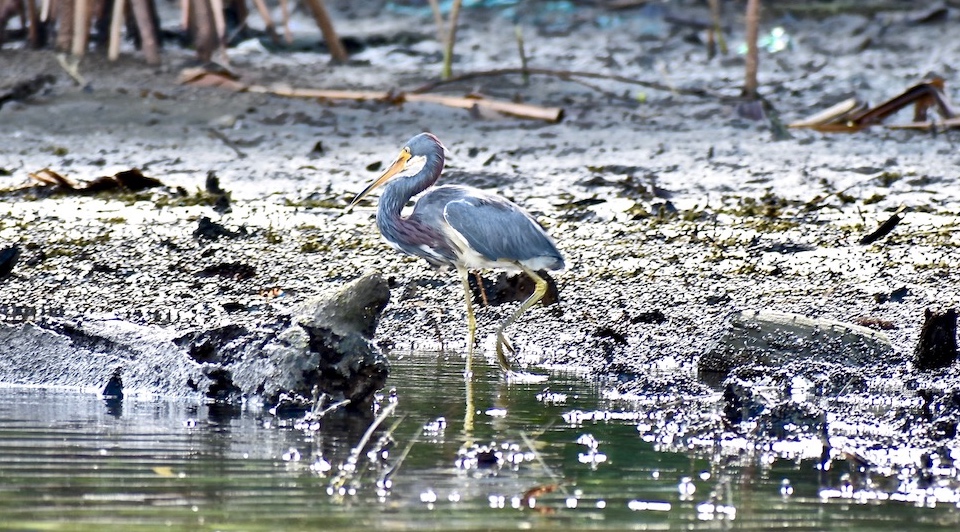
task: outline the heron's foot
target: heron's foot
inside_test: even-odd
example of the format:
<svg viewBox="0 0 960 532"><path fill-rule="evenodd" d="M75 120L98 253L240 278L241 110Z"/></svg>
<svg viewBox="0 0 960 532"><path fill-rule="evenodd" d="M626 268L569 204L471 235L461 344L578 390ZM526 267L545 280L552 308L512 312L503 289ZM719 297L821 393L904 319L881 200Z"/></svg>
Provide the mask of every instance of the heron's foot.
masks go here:
<svg viewBox="0 0 960 532"><path fill-rule="evenodd" d="M509 340L501 329L497 333L496 352L499 364L504 372L511 371L511 365L505 353L504 348L513 356L515 356L516 351Z"/></svg>

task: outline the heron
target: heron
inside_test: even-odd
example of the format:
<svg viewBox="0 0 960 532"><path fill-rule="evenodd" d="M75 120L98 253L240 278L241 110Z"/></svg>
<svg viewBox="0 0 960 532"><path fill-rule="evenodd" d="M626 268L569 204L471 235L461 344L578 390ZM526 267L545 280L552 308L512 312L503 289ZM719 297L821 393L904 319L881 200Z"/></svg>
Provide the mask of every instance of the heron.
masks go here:
<svg viewBox="0 0 960 532"><path fill-rule="evenodd" d="M547 290L547 281L537 272L541 270L561 270L565 267L563 257L543 228L527 211L504 197L471 187L460 185L434 186L443 171L445 149L437 137L429 133L421 133L410 139L390 166L351 201L349 209L378 187L386 185L378 203L376 221L379 230L387 242L401 252L425 259L432 266L442 269L455 268L460 275L465 293L468 335L467 374L469 375L476 331L476 324L468 278L471 270L494 269L523 272L535 282L534 292L498 327L496 334L496 353L499 364L506 373L511 369L504 350L516 352L505 332L526 311L542 299ZM409 200L424 191L409 214L404 215L402 211Z"/></svg>

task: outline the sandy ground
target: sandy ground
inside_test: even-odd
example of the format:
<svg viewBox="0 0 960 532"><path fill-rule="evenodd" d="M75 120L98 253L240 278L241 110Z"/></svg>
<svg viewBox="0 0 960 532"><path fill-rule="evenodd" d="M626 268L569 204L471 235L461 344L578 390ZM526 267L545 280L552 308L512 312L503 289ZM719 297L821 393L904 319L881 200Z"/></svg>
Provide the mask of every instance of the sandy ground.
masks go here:
<svg viewBox="0 0 960 532"><path fill-rule="evenodd" d="M0 304L11 321L46 313L80 317L100 312L183 328L264 321L306 298L377 269L392 279L394 291L377 336L392 348L464 348L465 329L459 280L392 251L375 232L372 203L346 214L343 208L414 133L432 131L450 152L444 182L461 182L497 191L530 209L556 239L570 267L557 275L561 305L533 309L510 332L526 363L576 366L617 379L626 392L682 393L706 389L689 372L734 310L776 310L849 322L866 319L885 323L892 346L906 358L916 343L924 309L960 306L957 132L936 134L876 127L858 134L830 135L796 129L789 140L774 141L769 122L744 119L736 113L744 59L735 53L708 61L699 30L665 21L666 7L614 12L585 8L557 19L536 12L520 13L530 66L609 73L709 93L703 98L602 80L579 83L540 75L524 85L519 76L480 78L445 88L448 94L477 93L565 109L561 124L473 114L430 104L326 103L177 85L177 73L191 62L191 52L168 46L162 67L146 67L132 50L115 65L94 52L79 67L89 84L81 88L66 75L51 52L0 51L1 87L48 72L58 81L41 94L0 108L0 188L27 185L29 173L47 167L82 182L134 167L168 185L159 191L82 197L9 192L0 206L0 245L19 244L24 251L13 275L0 281ZM761 90L788 123L852 95L880 102L934 72L946 77L948 94L956 96L958 9L930 22L913 11L814 17L787 14L773 3L760 33L783 27L790 39L789 49L761 55ZM346 12L341 4L336 18L341 32L372 44L343 66L332 66L322 52L268 53L251 41L230 52L231 66L249 83L348 89L410 89L438 77L440 52L429 16L396 11ZM457 73L518 65L513 22L501 12L468 10L458 38ZM492 329L513 307L480 309L481 341L492 364ZM889 236L869 246L857 242L903 204L906 217ZM232 197L232 211L219 214L203 184L212 171ZM193 235L203 215L242 235L213 240ZM732 48L742 42L741 16L727 13ZM682 4L667 6L686 17L705 16L701 6ZM650 377L653 367L680 373L665 380ZM877 368L910 373L910 367L877 361Z"/></svg>

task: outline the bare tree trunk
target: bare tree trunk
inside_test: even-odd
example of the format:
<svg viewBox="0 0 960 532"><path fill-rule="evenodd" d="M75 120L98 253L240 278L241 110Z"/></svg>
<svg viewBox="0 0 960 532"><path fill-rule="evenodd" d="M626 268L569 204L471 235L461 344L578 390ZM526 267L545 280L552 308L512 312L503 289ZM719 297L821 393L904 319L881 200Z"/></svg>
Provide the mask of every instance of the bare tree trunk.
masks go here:
<svg viewBox="0 0 960 532"><path fill-rule="evenodd" d="M73 29L73 34L71 50L72 55L81 57L85 54L88 44L90 29L90 2L87 0L77 0L74 6Z"/></svg>
<svg viewBox="0 0 960 532"><path fill-rule="evenodd" d="M121 36L121 30L125 17L125 8L126 0L114 0L111 18L111 23L109 33L108 56L108 61L116 61L119 56L119 52Z"/></svg>
<svg viewBox="0 0 960 532"><path fill-rule="evenodd" d="M757 77L758 71L758 51L757 47L760 5L760 0L747 0L746 15L746 33L745 37L747 48L745 76L745 81L743 91L743 95L748 98L753 99L757 98L758 81Z"/></svg>
<svg viewBox="0 0 960 532"><path fill-rule="evenodd" d="M306 0L323 35L326 43L334 61L343 63L347 61L348 55L337 34L324 4L322 0Z"/></svg>
<svg viewBox="0 0 960 532"><path fill-rule="evenodd" d="M131 6L141 38L141 48L146 60L148 64L155 65L160 63L157 35L153 19L151 15L150 0L131 0Z"/></svg>
<svg viewBox="0 0 960 532"><path fill-rule="evenodd" d="M56 41L56 48L61 51L66 52L71 49L73 38L74 4L74 0L62 0L57 4L56 16L58 29Z"/></svg>
<svg viewBox="0 0 960 532"><path fill-rule="evenodd" d="M190 18L194 31L194 44L197 51L197 56L200 61L207 62L211 60L212 56L218 45L218 43L209 0L190 0L191 12Z"/></svg>
<svg viewBox="0 0 960 532"><path fill-rule="evenodd" d="M34 49L40 48L43 45L41 35L40 22L35 1L36 0L25 0L27 12L28 24L28 42L30 47Z"/></svg>

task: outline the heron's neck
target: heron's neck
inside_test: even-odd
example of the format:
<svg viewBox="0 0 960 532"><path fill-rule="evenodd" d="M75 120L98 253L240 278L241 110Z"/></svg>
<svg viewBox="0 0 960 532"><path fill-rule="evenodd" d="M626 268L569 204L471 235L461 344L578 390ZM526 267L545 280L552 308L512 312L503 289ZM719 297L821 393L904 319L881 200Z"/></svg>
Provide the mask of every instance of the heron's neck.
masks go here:
<svg viewBox="0 0 960 532"><path fill-rule="evenodd" d="M445 162L441 156L432 155L428 157L427 161L419 173L412 176L396 179L387 185L378 203L378 218L385 219L400 219L402 210L410 198L433 186L439 178Z"/></svg>

